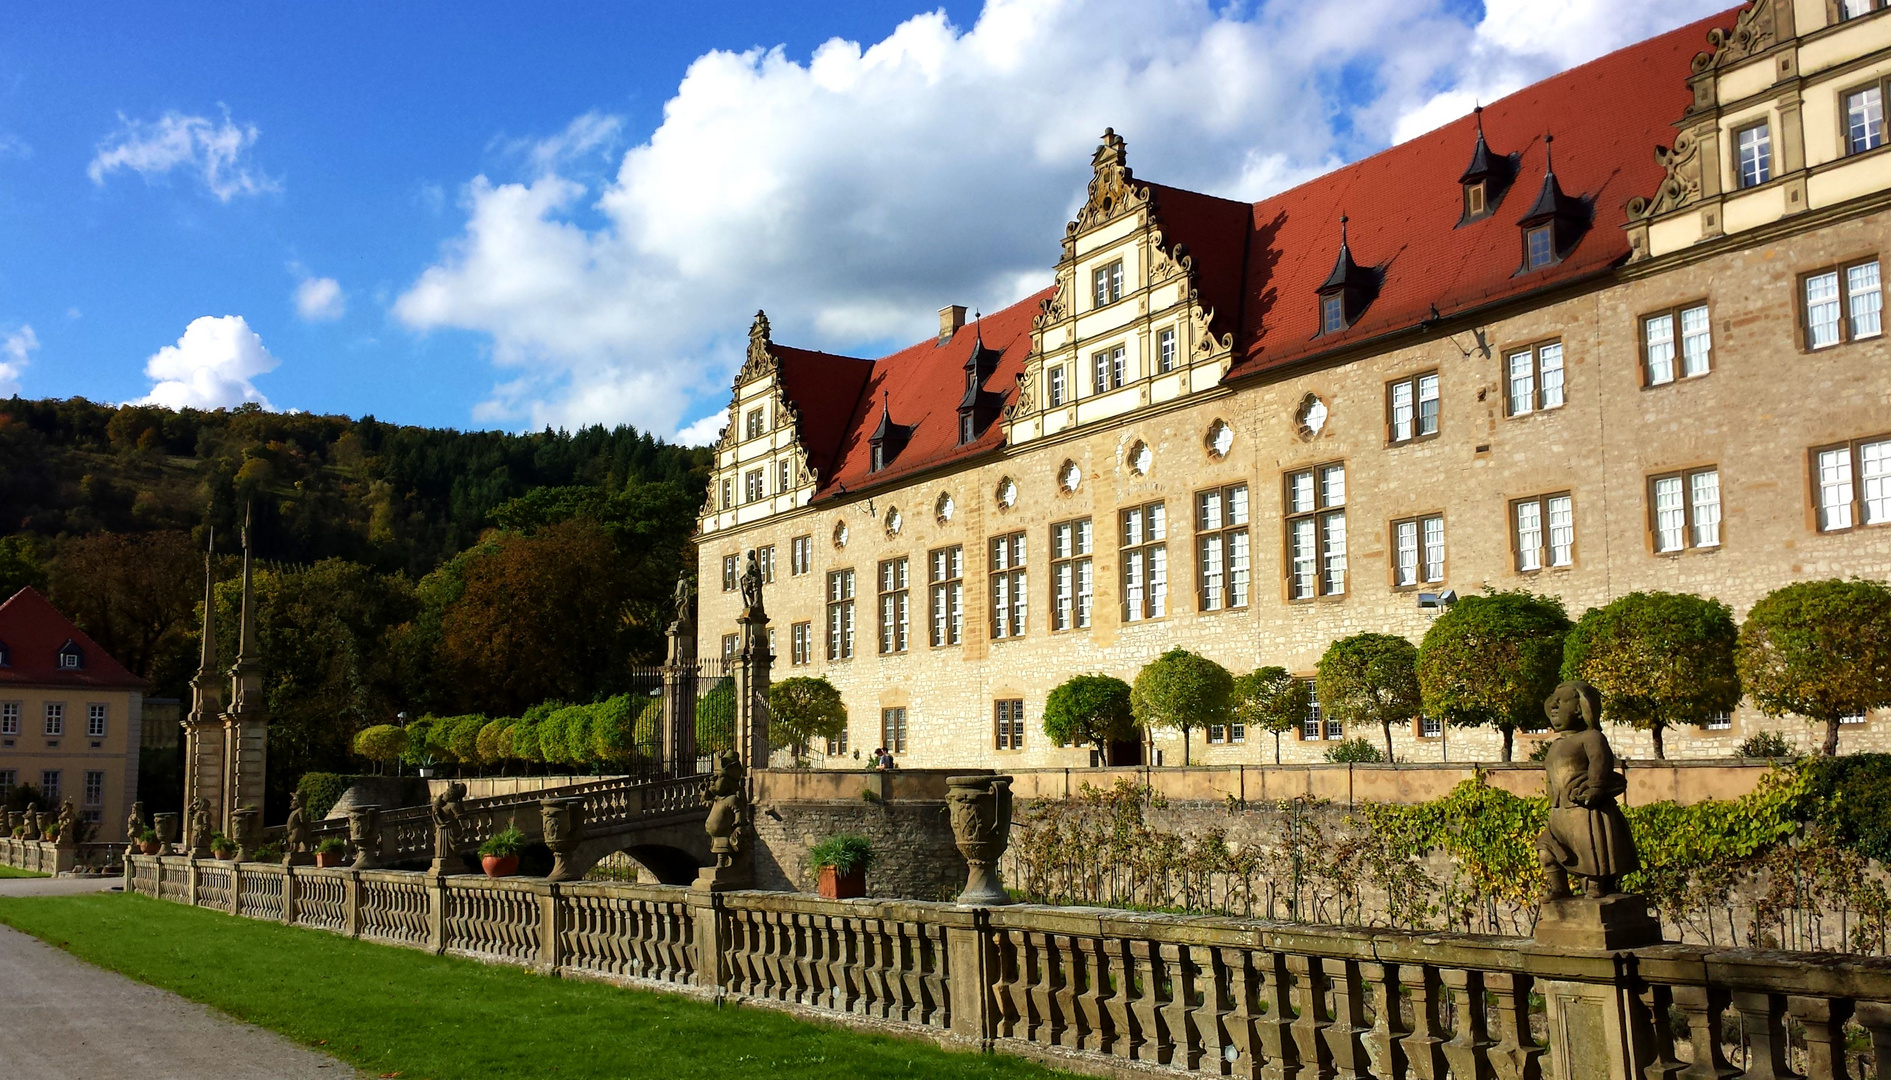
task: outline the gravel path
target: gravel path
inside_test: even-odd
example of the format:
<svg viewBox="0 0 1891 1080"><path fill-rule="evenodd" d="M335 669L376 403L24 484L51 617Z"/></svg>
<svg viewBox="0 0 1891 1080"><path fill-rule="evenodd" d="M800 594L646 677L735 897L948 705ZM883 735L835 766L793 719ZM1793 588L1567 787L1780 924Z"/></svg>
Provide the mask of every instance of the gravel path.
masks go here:
<svg viewBox="0 0 1891 1080"><path fill-rule="evenodd" d="M352 1080L360 1075L337 1060L296 1045L271 1032L237 1022L202 1005L83 962L24 933L0 925L0 998L6 1019L0 1026L0 1075L41 1080ZM0 879L0 897L60 895L107 890L119 884L119 878L97 879Z"/></svg>

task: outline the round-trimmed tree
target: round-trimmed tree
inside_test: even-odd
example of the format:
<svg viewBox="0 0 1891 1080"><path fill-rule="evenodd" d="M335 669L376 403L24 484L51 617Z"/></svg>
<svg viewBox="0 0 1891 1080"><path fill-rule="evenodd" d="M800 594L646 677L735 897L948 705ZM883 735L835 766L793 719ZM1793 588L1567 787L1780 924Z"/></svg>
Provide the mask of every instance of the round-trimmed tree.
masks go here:
<svg viewBox="0 0 1891 1080"><path fill-rule="evenodd" d="M1266 730L1274 735L1276 764L1281 763L1281 736L1294 728L1311 708L1312 694L1306 681L1295 677L1282 666L1265 666L1235 679L1231 703L1234 721L1244 724L1248 730Z"/></svg>
<svg viewBox="0 0 1891 1080"><path fill-rule="evenodd" d="M1741 629L1736 657L1737 671L1748 695L1767 716L1797 715L1825 727L1822 755L1836 755L1842 719L1891 705L1891 589L1875 581L1833 579L1790 584L1770 593L1754 605Z"/></svg>
<svg viewBox="0 0 1891 1080"><path fill-rule="evenodd" d="M505 763L513 759L511 729L515 721L510 718L497 718L489 721L480 729L476 738L477 758L482 765L503 767Z"/></svg>
<svg viewBox="0 0 1891 1080"><path fill-rule="evenodd" d="M1190 763L1189 734L1194 728L1228 723L1233 680L1227 670L1213 661L1184 649L1173 648L1142 668L1132 686L1131 705L1136 722L1146 728L1168 727L1182 732L1184 748L1184 766Z"/></svg>
<svg viewBox="0 0 1891 1080"><path fill-rule="evenodd" d="M1423 713L1458 727L1492 726L1502 733L1504 761L1512 760L1515 731L1536 723L1543 714L1543 703L1559 682L1564 640L1571 626L1560 600L1523 591L1493 591L1461 598L1433 623L1418 649L1417 672Z"/></svg>
<svg viewBox="0 0 1891 1080"><path fill-rule="evenodd" d="M1135 737L1135 718L1131 704L1132 688L1120 678L1101 674L1081 674L1070 678L1052 690L1045 700L1042 725L1045 734L1059 745L1091 745L1096 749L1099 763L1107 762L1107 742Z"/></svg>
<svg viewBox="0 0 1891 1080"><path fill-rule="evenodd" d="M355 753L383 767L399 760L407 746L407 732L398 726L387 724L369 726L357 733L354 742Z"/></svg>
<svg viewBox="0 0 1891 1080"><path fill-rule="evenodd" d="M1366 632L1335 640L1324 653L1317 668L1317 691L1323 710L1348 726L1373 724L1382 728L1386 763L1393 760L1391 729L1395 722L1408 721L1421 710L1421 696L1416 673L1417 647L1403 637Z"/></svg>
<svg viewBox="0 0 1891 1080"><path fill-rule="evenodd" d="M1735 659L1738 632L1730 607L1719 601L1690 594L1634 592L1583 613L1565 639L1561 678L1587 680L1602 692L1606 717L1650 733L1657 758L1665 758L1664 731L1674 725L1706 723L1714 714L1733 710L1742 697Z"/></svg>
<svg viewBox="0 0 1891 1080"><path fill-rule="evenodd" d="M770 685L768 693L770 741L789 744L797 761L805 759L809 745L815 738L834 739L847 729L848 715L839 690L824 677L797 676Z"/></svg>

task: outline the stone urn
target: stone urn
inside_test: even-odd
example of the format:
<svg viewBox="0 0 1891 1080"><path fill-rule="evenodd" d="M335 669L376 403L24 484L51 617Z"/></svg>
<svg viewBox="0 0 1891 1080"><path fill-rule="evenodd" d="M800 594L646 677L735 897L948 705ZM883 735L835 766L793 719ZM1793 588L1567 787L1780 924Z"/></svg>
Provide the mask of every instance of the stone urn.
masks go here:
<svg viewBox="0 0 1891 1080"><path fill-rule="evenodd" d="M179 836L180 816L177 812L163 812L152 815L152 828L158 837L159 850L154 854L167 855L173 853L170 846L176 842Z"/></svg>
<svg viewBox="0 0 1891 1080"><path fill-rule="evenodd" d="M356 869L371 869L379 866L381 839L380 814L381 807L377 805L358 805L348 809L348 841L355 856L351 866Z"/></svg>
<svg viewBox="0 0 1891 1080"><path fill-rule="evenodd" d="M548 877L549 881L569 881L581 876L575 870L572 858L583 837L585 806L581 796L540 800L543 841L555 857L554 865Z"/></svg>
<svg viewBox="0 0 1891 1080"><path fill-rule="evenodd" d="M963 905L994 906L1012 903L1003 887L997 865L1007 847L1011 816L1010 776L970 775L948 777L947 805L957 847L970 866L967 885L956 901Z"/></svg>
<svg viewBox="0 0 1891 1080"><path fill-rule="evenodd" d="M254 861L257 849L260 845L262 831L261 812L257 807L249 806L232 811L232 830L234 834L232 838L236 844L236 861L242 862Z"/></svg>

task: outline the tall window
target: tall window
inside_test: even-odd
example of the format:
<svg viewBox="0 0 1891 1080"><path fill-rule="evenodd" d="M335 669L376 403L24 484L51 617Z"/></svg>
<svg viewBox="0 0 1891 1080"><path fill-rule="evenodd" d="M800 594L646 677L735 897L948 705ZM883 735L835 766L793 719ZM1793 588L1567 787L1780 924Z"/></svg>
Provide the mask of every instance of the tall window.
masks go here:
<svg viewBox="0 0 1891 1080"><path fill-rule="evenodd" d="M791 576L800 576L810 572L811 566L812 536L799 536L791 539L791 565L790 570Z"/></svg>
<svg viewBox="0 0 1891 1080"><path fill-rule="evenodd" d="M792 462L788 459L782 459L776 462L776 494L787 494L793 486L792 481Z"/></svg>
<svg viewBox="0 0 1891 1080"><path fill-rule="evenodd" d="M994 720L995 748L999 750L1024 750L1025 724L1023 699L999 699L994 702Z"/></svg>
<svg viewBox="0 0 1891 1080"><path fill-rule="evenodd" d="M736 656L738 647L739 639L736 634L725 634L721 639L721 655L725 662L733 660Z"/></svg>
<svg viewBox="0 0 1891 1080"><path fill-rule="evenodd" d="M1093 592L1092 557L1092 526L1089 518L1053 524L1050 529L1051 557L1050 573L1052 582L1051 629L1057 631L1088 628L1091 624Z"/></svg>
<svg viewBox="0 0 1891 1080"><path fill-rule="evenodd" d="M1102 307L1121 299L1123 292L1123 264L1121 259L1093 269L1093 298L1095 307Z"/></svg>
<svg viewBox="0 0 1891 1080"><path fill-rule="evenodd" d="M1884 143L1884 94L1882 86L1876 85L1846 94L1844 99L1846 123L1846 143L1848 153L1859 153L1876 148Z"/></svg>
<svg viewBox="0 0 1891 1080"><path fill-rule="evenodd" d="M900 557L879 562L879 650L881 654L907 652L909 632L909 570L907 557Z"/></svg>
<svg viewBox="0 0 1891 1080"><path fill-rule="evenodd" d="M105 773L101 770L86 770L85 775L83 797L83 806L96 808L102 806L105 778Z"/></svg>
<svg viewBox="0 0 1891 1080"><path fill-rule="evenodd" d="M963 637L963 548L957 545L929 552L930 614L930 644L935 647L960 645Z"/></svg>
<svg viewBox="0 0 1891 1080"><path fill-rule="evenodd" d="M1166 511L1164 503L1156 502L1123 510L1120 515L1120 563L1123 582L1123 618L1128 623L1166 616Z"/></svg>
<svg viewBox="0 0 1891 1080"><path fill-rule="evenodd" d="M1740 130L1736 136L1739 187L1746 188L1766 183L1771 179L1771 150L1769 126L1765 123L1759 123Z"/></svg>
<svg viewBox="0 0 1891 1080"><path fill-rule="evenodd" d="M764 479L764 471L760 469L753 469L746 472L744 478L744 502L752 502L761 500L765 496Z"/></svg>
<svg viewBox="0 0 1891 1080"><path fill-rule="evenodd" d="M1093 393L1100 394L1123 386L1127 378L1126 363L1126 346L1117 346L1093 353Z"/></svg>
<svg viewBox="0 0 1891 1080"><path fill-rule="evenodd" d="M1205 613L1248 606L1250 579L1248 486L1244 483L1210 489L1196 494L1198 608Z"/></svg>
<svg viewBox="0 0 1891 1080"><path fill-rule="evenodd" d="M0 800L10 800L17 784L17 771L13 769L0 770Z"/></svg>
<svg viewBox="0 0 1891 1080"><path fill-rule="evenodd" d="M1176 369L1178 357L1178 348L1177 333L1174 328L1159 330L1157 353L1157 374L1170 373Z"/></svg>
<svg viewBox="0 0 1891 1080"><path fill-rule="evenodd" d="M1321 334L1336 333L1346 328L1344 293L1336 292L1320 297L1321 317Z"/></svg>
<svg viewBox="0 0 1891 1080"><path fill-rule="evenodd" d="M826 740L825 752L827 757L840 757L846 755L848 751L848 732L846 728L842 728L837 737Z"/></svg>
<svg viewBox="0 0 1891 1080"><path fill-rule="evenodd" d="M1880 525L1891 523L1891 434L1834 446L1813 449L1812 454L1818 506L1818 526L1820 531L1836 531L1852 528L1855 524Z"/></svg>
<svg viewBox="0 0 1891 1080"><path fill-rule="evenodd" d="M811 639L812 635L811 622L798 622L791 625L791 665L802 666L811 664Z"/></svg>
<svg viewBox="0 0 1891 1080"><path fill-rule="evenodd" d="M1445 581L1444 523L1442 515L1426 515L1395 521L1392 525L1392 541L1394 556L1394 586L1401 589Z"/></svg>
<svg viewBox="0 0 1891 1080"><path fill-rule="evenodd" d="M1649 481L1649 500L1654 550L1661 553L1677 552L1690 548L1715 548L1720 544L1721 504L1717 468L1707 467L1651 477Z"/></svg>
<svg viewBox="0 0 1891 1080"><path fill-rule="evenodd" d="M1513 501L1511 507L1516 566L1520 572L1533 572L1546 567L1565 567L1573 564L1574 534L1572 496L1566 492Z"/></svg>
<svg viewBox="0 0 1891 1080"><path fill-rule="evenodd" d="M1343 723L1324 714L1317 696L1316 680L1312 678L1303 679L1308 691L1308 708L1301 718L1301 737L1306 740L1341 739L1345 736Z"/></svg>
<svg viewBox="0 0 1891 1080"><path fill-rule="evenodd" d="M1839 0L1838 8L1841 21L1859 17L1881 9L1885 6L1887 0Z"/></svg>
<svg viewBox="0 0 1891 1080"><path fill-rule="evenodd" d="M1048 407L1059 407L1065 404L1067 397L1067 384L1066 367L1059 365L1049 369L1047 377L1046 403Z"/></svg>
<svg viewBox="0 0 1891 1080"><path fill-rule="evenodd" d="M723 557L721 587L723 592L730 592L735 591L738 585L739 563L739 556L735 554L730 554Z"/></svg>
<svg viewBox="0 0 1891 1080"><path fill-rule="evenodd" d="M1549 265L1555 261L1555 251L1553 227L1547 224L1530 228L1525 232L1525 269L1533 271Z"/></svg>
<svg viewBox="0 0 1891 1080"><path fill-rule="evenodd" d="M61 772L57 770L43 770L41 776L40 792L43 801L49 805L57 805L61 798Z"/></svg>
<svg viewBox="0 0 1891 1080"><path fill-rule="evenodd" d="M1344 463L1334 463L1286 474L1285 495L1289 598L1306 599L1321 595L1341 595L1345 593L1347 564L1345 504L1346 492Z"/></svg>
<svg viewBox="0 0 1891 1080"><path fill-rule="evenodd" d="M1558 340L1539 344L1509 353L1506 360L1508 377L1507 412L1511 417L1559 407L1565 403L1563 346Z"/></svg>
<svg viewBox="0 0 1891 1080"><path fill-rule="evenodd" d="M774 545L766 545L756 549L758 569L764 582L771 584L775 582L776 556L776 550Z"/></svg>
<svg viewBox="0 0 1891 1080"><path fill-rule="evenodd" d="M44 726L43 735L48 736L63 736L64 708L63 703L53 703L49 702L44 705Z"/></svg>
<svg viewBox="0 0 1891 1080"><path fill-rule="evenodd" d="M1711 333L1708 306L1703 302L1643 317L1643 350L1645 383L1649 386L1669 384L1677 378L1691 378L1707 374L1711 369Z"/></svg>
<svg viewBox="0 0 1891 1080"><path fill-rule="evenodd" d="M0 702L0 735L17 736L20 732L21 705L17 702Z"/></svg>
<svg viewBox="0 0 1891 1080"><path fill-rule="evenodd" d="M882 727L881 746L895 754L906 753L908 744L907 711L905 707L882 708Z"/></svg>
<svg viewBox="0 0 1891 1080"><path fill-rule="evenodd" d="M746 415L746 438L759 438L765 431L763 409L757 408L749 411Z"/></svg>
<svg viewBox="0 0 1891 1080"><path fill-rule="evenodd" d="M1815 271L1804 277L1804 312L1806 339L1809 348L1817 349L1847 341L1878 337L1882 331L1883 293L1879 262L1875 258L1846 266Z"/></svg>
<svg viewBox="0 0 1891 1080"><path fill-rule="evenodd" d="M826 606L827 626L826 655L829 661L849 659L854 655L855 633L855 577L852 569L829 572L827 579L827 602Z"/></svg>
<svg viewBox="0 0 1891 1080"><path fill-rule="evenodd" d="M107 730L107 708L105 704L95 703L88 705L88 714L87 735L91 738L104 738Z"/></svg>
<svg viewBox="0 0 1891 1080"><path fill-rule="evenodd" d="M1020 531L993 538L990 543L989 576L990 580L992 639L997 640L1015 638L1025 634L1028 591L1026 575L1026 532Z"/></svg>
<svg viewBox="0 0 1891 1080"><path fill-rule="evenodd" d="M731 509L733 502L733 480L729 478L723 478L720 483L720 508L724 510Z"/></svg>
<svg viewBox="0 0 1891 1080"><path fill-rule="evenodd" d="M1436 435L1438 431L1439 405L1439 376L1434 371L1388 384L1388 438L1390 442L1401 443Z"/></svg>

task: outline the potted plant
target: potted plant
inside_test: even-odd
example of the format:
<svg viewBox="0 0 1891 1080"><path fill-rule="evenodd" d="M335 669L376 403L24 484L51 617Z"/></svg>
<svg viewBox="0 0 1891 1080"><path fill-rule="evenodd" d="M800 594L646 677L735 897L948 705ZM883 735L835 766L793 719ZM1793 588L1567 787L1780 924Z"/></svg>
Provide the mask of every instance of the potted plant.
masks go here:
<svg viewBox="0 0 1891 1080"><path fill-rule="evenodd" d="M346 853L346 844L340 837L326 837L318 843L314 851L315 865L319 867L334 867L340 865Z"/></svg>
<svg viewBox="0 0 1891 1080"><path fill-rule="evenodd" d="M481 844L478 850L484 871L489 877L498 878L513 875L517 870L521 852L527 841L526 836L515 826L508 826Z"/></svg>
<svg viewBox="0 0 1891 1080"><path fill-rule="evenodd" d="M220 832L215 832L210 839L210 847L214 857L221 860L232 860L237 852L236 844Z"/></svg>
<svg viewBox="0 0 1891 1080"><path fill-rule="evenodd" d="M876 857L868 838L855 834L841 834L829 838L814 846L809 853L810 862L819 867L818 890L820 896L827 899L841 899L865 896L865 873Z"/></svg>
<svg viewBox="0 0 1891 1080"><path fill-rule="evenodd" d="M162 849L162 842L154 829L145 827L138 836L139 850L146 855L157 855Z"/></svg>

